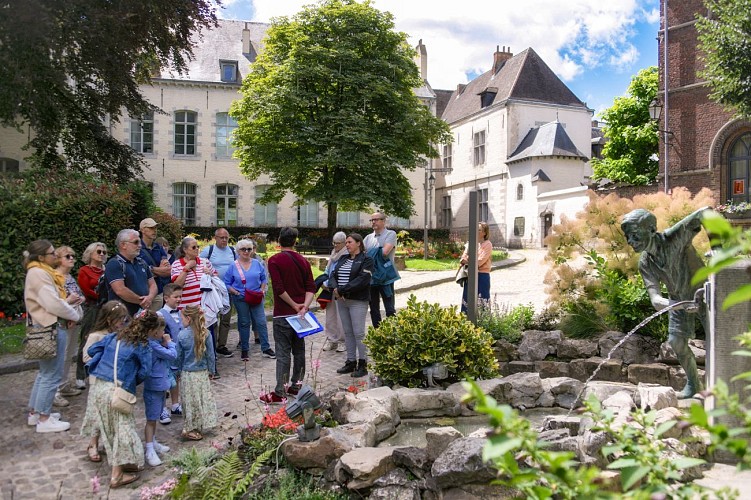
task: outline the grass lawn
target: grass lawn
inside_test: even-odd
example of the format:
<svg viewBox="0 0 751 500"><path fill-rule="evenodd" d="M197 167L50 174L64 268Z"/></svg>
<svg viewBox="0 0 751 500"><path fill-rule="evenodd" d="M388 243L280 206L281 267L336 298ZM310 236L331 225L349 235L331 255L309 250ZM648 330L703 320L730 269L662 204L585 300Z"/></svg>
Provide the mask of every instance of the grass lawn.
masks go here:
<svg viewBox="0 0 751 500"><path fill-rule="evenodd" d="M405 263L407 270L426 271L433 271L456 270L458 267L459 261L456 259L432 259L412 258L410 259L405 259ZM507 251L499 250L493 250L492 259L494 261L504 260L508 255Z"/></svg>
<svg viewBox="0 0 751 500"><path fill-rule="evenodd" d="M25 337L25 323L21 322L10 326L0 327L0 354L20 353L22 350L22 343Z"/></svg>

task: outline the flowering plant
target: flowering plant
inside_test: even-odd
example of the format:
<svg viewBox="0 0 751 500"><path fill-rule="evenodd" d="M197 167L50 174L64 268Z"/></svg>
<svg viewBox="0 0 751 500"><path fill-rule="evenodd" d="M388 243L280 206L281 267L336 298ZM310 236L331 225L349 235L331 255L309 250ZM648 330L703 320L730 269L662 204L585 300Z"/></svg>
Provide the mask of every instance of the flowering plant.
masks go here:
<svg viewBox="0 0 751 500"><path fill-rule="evenodd" d="M725 204L716 206L715 211L722 213L726 213L730 214L746 212L751 210L751 202L743 202L735 203L731 200L727 200L729 201Z"/></svg>

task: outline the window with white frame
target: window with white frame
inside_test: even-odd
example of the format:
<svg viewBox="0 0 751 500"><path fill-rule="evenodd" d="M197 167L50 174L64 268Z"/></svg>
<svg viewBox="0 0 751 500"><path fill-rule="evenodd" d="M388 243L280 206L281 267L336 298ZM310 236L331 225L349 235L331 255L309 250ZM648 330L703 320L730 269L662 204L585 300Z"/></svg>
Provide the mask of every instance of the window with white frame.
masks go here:
<svg viewBox="0 0 751 500"><path fill-rule="evenodd" d="M196 221L196 184L190 183L173 183L173 215L180 220L183 224L188 226L195 225Z"/></svg>
<svg viewBox="0 0 751 500"><path fill-rule="evenodd" d="M442 165L443 168L448 170L452 169L452 144L447 144L443 146Z"/></svg>
<svg viewBox="0 0 751 500"><path fill-rule="evenodd" d="M523 200L524 196L524 187L522 183L519 183L517 186L516 195L516 199L519 200Z"/></svg>
<svg viewBox="0 0 751 500"><path fill-rule="evenodd" d="M234 131L239 127L237 121L226 112L216 113L216 156L219 158L231 158L235 149L232 143Z"/></svg>
<svg viewBox="0 0 751 500"><path fill-rule="evenodd" d="M220 61L221 81L224 82L237 82L238 78L238 65L237 61Z"/></svg>
<svg viewBox="0 0 751 500"><path fill-rule="evenodd" d="M479 209L478 213L479 221L487 222L489 219L488 189L486 188L478 191L478 199Z"/></svg>
<svg viewBox="0 0 751 500"><path fill-rule="evenodd" d="M388 227L395 228L400 228L405 229L410 227L410 223L409 219L400 217L393 216L389 216L387 220Z"/></svg>
<svg viewBox="0 0 751 500"><path fill-rule="evenodd" d="M477 166L485 164L485 130L474 133L473 143L474 159L473 166Z"/></svg>
<svg viewBox="0 0 751 500"><path fill-rule="evenodd" d="M441 203L441 226L444 228L450 228L452 220L451 195L443 195Z"/></svg>
<svg viewBox="0 0 751 500"><path fill-rule="evenodd" d="M302 227L319 227L319 205L316 201L308 200L308 201L298 206L298 225Z"/></svg>
<svg viewBox="0 0 751 500"><path fill-rule="evenodd" d="M360 211L345 211L343 212L337 212L337 227L358 227L360 224Z"/></svg>
<svg viewBox="0 0 751 500"><path fill-rule="evenodd" d="M255 187L254 223L255 226L277 226L277 202L271 202L264 205L260 204L258 201L264 194L268 187L269 186L259 185Z"/></svg>
<svg viewBox="0 0 751 500"><path fill-rule="evenodd" d="M154 121L153 111L150 111L139 119L131 119L130 138L130 142L131 148L140 153L145 154L153 153Z"/></svg>
<svg viewBox="0 0 751 500"><path fill-rule="evenodd" d="M174 117L174 153L178 155L196 155L196 133L197 113L192 111L176 111Z"/></svg>
<svg viewBox="0 0 751 500"><path fill-rule="evenodd" d="M238 200L239 186L232 184L221 184L216 186L215 190L216 196L216 226L237 226L238 220Z"/></svg>

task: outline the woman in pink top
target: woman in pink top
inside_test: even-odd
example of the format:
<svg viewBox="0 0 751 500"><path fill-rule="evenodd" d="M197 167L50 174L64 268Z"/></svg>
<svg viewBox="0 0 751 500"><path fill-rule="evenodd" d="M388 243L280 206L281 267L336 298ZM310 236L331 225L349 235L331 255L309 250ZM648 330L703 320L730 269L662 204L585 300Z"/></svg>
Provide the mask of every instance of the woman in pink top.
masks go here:
<svg viewBox="0 0 751 500"><path fill-rule="evenodd" d="M189 305L200 306L202 293L200 289L200 281L203 274L207 273L211 275L217 274L208 259L200 259L199 254L199 248L197 242L194 238L187 237L182 240L182 244L175 249L175 260L171 267L171 281L183 287L182 298L179 307L181 310Z"/></svg>
<svg viewBox="0 0 751 500"><path fill-rule="evenodd" d="M478 252L477 256L478 272L478 294L479 298L485 301L490 301L490 278L492 251L492 244L489 238L489 225L485 222L478 223ZM466 313L467 307L467 282L465 281L464 286L461 311ZM461 264L466 264L470 259L466 248L461 258Z"/></svg>

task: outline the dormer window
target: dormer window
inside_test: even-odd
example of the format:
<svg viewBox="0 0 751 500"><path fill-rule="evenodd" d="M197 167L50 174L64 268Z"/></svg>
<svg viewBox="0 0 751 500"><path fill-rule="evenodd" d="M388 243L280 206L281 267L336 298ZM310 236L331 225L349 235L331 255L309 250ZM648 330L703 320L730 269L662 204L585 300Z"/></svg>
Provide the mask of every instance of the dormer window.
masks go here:
<svg viewBox="0 0 751 500"><path fill-rule="evenodd" d="M237 61L220 61L221 79L222 82L237 82L238 78L238 65Z"/></svg>
<svg viewBox="0 0 751 500"><path fill-rule="evenodd" d="M498 90L496 87L489 87L480 93L481 103L481 109L492 105L495 98L497 94Z"/></svg>

